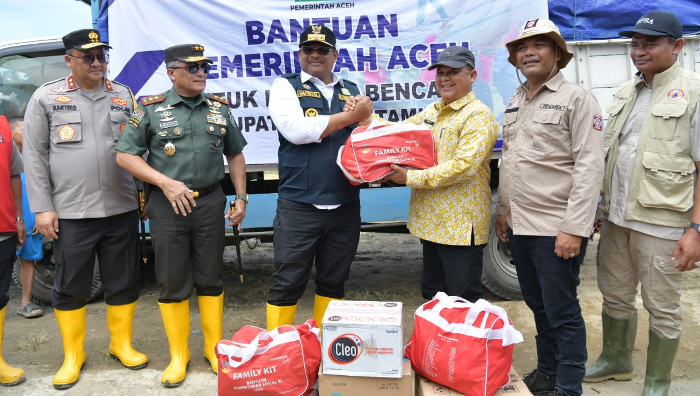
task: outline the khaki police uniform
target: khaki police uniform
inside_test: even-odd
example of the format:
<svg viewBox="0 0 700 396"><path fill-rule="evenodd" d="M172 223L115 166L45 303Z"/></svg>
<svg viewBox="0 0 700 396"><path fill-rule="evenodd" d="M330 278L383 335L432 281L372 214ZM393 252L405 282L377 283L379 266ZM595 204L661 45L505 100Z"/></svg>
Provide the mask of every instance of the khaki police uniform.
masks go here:
<svg viewBox="0 0 700 396"><path fill-rule="evenodd" d="M246 142L233 119L226 99L204 93L193 99L184 99L172 89L160 94L144 98L128 122L125 132L117 147L119 151L140 156L148 150L147 164L172 179L180 181L195 192L197 206L186 216L175 214L170 203L160 189L151 184L146 209L149 216L152 241L155 251L156 275L161 287L160 302L176 302L186 300L195 286L199 296L220 296L223 291L221 276L223 267L223 256L225 221L224 217L226 198L218 183L225 175L223 156L232 156L241 152Z"/></svg>
<svg viewBox="0 0 700 396"><path fill-rule="evenodd" d="M105 286L105 300L108 304L119 305L135 302L138 296L138 203L134 178L115 163L115 147L134 109L134 99L128 87L105 78L101 87L93 97L81 88L72 75L45 84L36 91L29 102L24 119L24 156L27 193L32 210L36 212L56 211L60 222L59 238L55 242L56 274L53 306L67 311L83 307L90 295L95 253L99 262L102 282Z"/></svg>

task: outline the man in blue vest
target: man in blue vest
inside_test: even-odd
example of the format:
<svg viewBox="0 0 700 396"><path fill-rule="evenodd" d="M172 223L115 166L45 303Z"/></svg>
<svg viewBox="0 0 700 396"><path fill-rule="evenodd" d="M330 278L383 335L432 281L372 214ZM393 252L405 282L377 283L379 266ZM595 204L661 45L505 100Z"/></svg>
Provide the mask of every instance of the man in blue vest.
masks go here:
<svg viewBox="0 0 700 396"><path fill-rule="evenodd" d="M314 263L316 267L316 290L313 315L319 327L329 301L344 298L344 286L359 241L360 225L359 188L350 184L335 163L338 151L359 122L368 118L374 109L368 97L361 98L352 112L342 112L346 100L361 93L355 83L341 78L332 71L338 55L335 34L323 25L311 25L300 35L298 56L302 72L284 75L274 81L270 93L270 114L279 132L278 168L279 172L278 205L273 225L275 268L267 302L267 328L273 329L281 325L293 323L298 300L303 294Z"/></svg>

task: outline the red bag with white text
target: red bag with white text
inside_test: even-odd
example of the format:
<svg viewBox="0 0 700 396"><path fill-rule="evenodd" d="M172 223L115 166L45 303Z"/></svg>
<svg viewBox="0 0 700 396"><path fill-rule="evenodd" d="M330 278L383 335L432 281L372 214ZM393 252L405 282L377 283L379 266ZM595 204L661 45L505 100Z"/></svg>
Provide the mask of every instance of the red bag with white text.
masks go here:
<svg viewBox="0 0 700 396"><path fill-rule="evenodd" d="M394 172L389 165L395 164L417 169L425 169L437 165L437 155L431 130L427 125L401 124L386 125L374 122L367 127L359 127L354 130L345 143L339 150L336 162L348 180L354 185L358 185L364 182L374 182Z"/></svg>
<svg viewBox="0 0 700 396"><path fill-rule="evenodd" d="M509 372L512 362L514 344L523 341L522 334L514 328L504 309L493 305L482 299L474 303L439 292L434 298L417 309L415 314L414 331L405 350L405 355L411 362L413 368L416 373L434 382L448 387L470 396L491 396L509 382Z"/></svg>
<svg viewBox="0 0 700 396"><path fill-rule="evenodd" d="M217 343L216 352L218 363L218 395L245 395L274 396L282 395L293 396L311 395L317 381L321 356L319 330L313 318L300 325L283 325L271 331L252 326L244 326L229 340L223 340Z"/></svg>

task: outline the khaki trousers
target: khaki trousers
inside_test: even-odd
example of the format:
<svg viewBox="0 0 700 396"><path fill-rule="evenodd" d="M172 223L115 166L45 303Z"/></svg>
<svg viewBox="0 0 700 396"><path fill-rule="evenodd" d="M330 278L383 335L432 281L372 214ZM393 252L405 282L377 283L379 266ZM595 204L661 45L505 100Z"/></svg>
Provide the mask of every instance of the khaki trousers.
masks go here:
<svg viewBox="0 0 700 396"><path fill-rule="evenodd" d="M649 328L662 338L669 339L676 339L680 337L682 324L680 299L681 295L681 287L684 275L673 266L678 263L670 258L678 241L658 238L623 227L618 226L604 219L601 230L597 261L597 279L599 288L604 298L603 313L617 319L628 319L637 312L636 306L637 285L641 283L641 294L644 306L649 313Z"/></svg>

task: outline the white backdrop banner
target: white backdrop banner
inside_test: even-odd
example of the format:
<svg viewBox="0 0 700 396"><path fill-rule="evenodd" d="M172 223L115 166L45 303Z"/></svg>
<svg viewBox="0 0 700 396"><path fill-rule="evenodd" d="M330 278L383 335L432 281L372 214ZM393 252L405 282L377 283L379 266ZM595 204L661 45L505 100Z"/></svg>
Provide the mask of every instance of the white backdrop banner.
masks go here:
<svg viewBox="0 0 700 396"><path fill-rule="evenodd" d="M433 82L434 72L426 69L448 45L464 45L475 53L478 76L473 88L477 96L501 118L508 100L518 85L514 67L508 63L505 42L517 36L519 29L527 19L547 18L547 0L358 0L352 1L334 0L111 0L108 10L110 53L110 77L131 87L137 97L156 94L171 88L163 60L163 49L176 44L196 43L205 46L205 54L215 62L208 76L207 91L230 99L235 118L249 144L244 152L248 165L277 163L278 136L268 110L269 89L274 79L286 73L300 72L297 54L299 35L310 24L322 24L332 29L337 36L339 56L334 69L340 76L355 82L374 102L375 112L387 120L400 121L416 113L439 98Z"/></svg>

